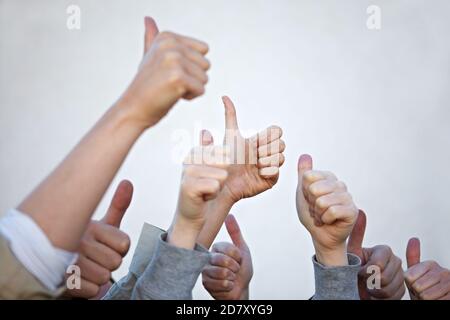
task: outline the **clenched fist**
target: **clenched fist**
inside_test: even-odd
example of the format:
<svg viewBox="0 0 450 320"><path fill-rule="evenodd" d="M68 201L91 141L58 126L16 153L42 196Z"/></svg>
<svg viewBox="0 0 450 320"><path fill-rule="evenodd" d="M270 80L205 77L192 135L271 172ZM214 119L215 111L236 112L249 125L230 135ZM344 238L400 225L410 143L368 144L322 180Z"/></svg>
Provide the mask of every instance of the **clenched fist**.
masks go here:
<svg viewBox="0 0 450 320"><path fill-rule="evenodd" d="M120 230L120 224L124 215L130 204L133 192L133 187L130 182L124 180L119 184L114 195L107 213L103 219L99 221L91 221L82 239L79 251L79 258L76 264L80 267L81 273L81 289L68 289L66 293L69 297L90 299L97 296L102 286L109 284L111 277L111 273L117 269L122 263L122 259L128 251L130 244L130 240L128 235Z"/></svg>
<svg viewBox="0 0 450 320"><path fill-rule="evenodd" d="M348 245L348 251L360 257L362 267L358 275L359 294L362 300L375 300L379 299L394 300L400 300L403 296L405 292L405 287L403 279L402 260L394 254L389 246L383 245L379 245L369 248L362 247L366 226L366 214L360 209L356 223L349 238ZM381 273L379 274L380 288L370 288L368 282L370 277L373 273L370 269L371 266L377 266Z"/></svg>
<svg viewBox="0 0 450 320"><path fill-rule="evenodd" d="M308 155L303 155L299 158L298 167L297 210L301 222L311 234L316 253L317 260L324 265L329 266L333 266L348 265L346 241L352 230L358 215L358 210L354 203L344 183L338 180L332 172L312 170L312 158Z"/></svg>
<svg viewBox="0 0 450 320"><path fill-rule="evenodd" d="M428 261L420 262L420 241L416 238L411 238L408 243L406 254L408 270L404 273L405 281L410 293L411 300L450 300L450 270L442 267L436 261Z"/></svg>
<svg viewBox="0 0 450 320"><path fill-rule="evenodd" d="M202 274L203 284L206 290L217 300L249 300L249 285L253 275L253 269L250 251L241 233L238 223L233 215L228 215L225 221L226 227L233 243L223 242L213 244L210 262L205 268Z"/></svg>
<svg viewBox="0 0 450 320"><path fill-rule="evenodd" d="M146 126L150 126L158 122L180 98L192 99L203 94L208 80L206 73L210 66L209 61L204 57L208 51L208 44L195 39L170 32L159 32L155 22L151 17L145 17L145 41L144 56L137 74L119 101L131 109L134 119Z"/></svg>
<svg viewBox="0 0 450 320"><path fill-rule="evenodd" d="M168 242L176 246L190 249L194 248L199 233L203 227L206 220L206 211L209 201L215 199L222 188L224 183L228 176L227 168L230 161L227 150L221 146L216 146L210 145L210 140L201 132L201 140L202 146L193 149L185 161L182 176L177 208L173 224L168 236Z"/></svg>

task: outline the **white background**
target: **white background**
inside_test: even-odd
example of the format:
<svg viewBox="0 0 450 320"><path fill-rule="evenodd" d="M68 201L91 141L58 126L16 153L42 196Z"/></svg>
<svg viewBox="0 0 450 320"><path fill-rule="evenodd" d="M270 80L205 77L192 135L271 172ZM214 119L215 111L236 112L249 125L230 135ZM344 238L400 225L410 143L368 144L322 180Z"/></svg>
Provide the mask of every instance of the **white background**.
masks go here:
<svg viewBox="0 0 450 320"><path fill-rule="evenodd" d="M181 166L170 159L176 144L172 134L181 128L192 134L192 144L197 143L196 133L203 127L215 129L217 142L222 140L223 112L220 96L227 93L236 103L241 127L246 130L260 130L273 123L284 128L287 160L281 171L280 181L274 189L255 198L243 201L233 208L253 254L255 273L251 289L252 299L305 299L313 294L312 246L308 235L298 221L295 209L296 164L299 154L306 152L314 156L316 168L332 170L347 184L357 203L369 215L366 245L389 244L403 259L407 240L412 236L421 237L423 258L436 260L449 268L450 184L450 130L449 121L450 49L450 2L445 0L347 1L199 1L114 1L110 0L32 1L0 0L0 212L16 205L55 166L121 93L133 76L142 55L144 14L154 16L162 30L171 30L201 39L209 43L212 66L206 95L192 102L180 102L162 122L143 136L133 150L96 213L97 218L103 214L117 184L123 177L132 180L135 186L135 197L122 226L131 236L134 246L114 277L125 276L143 221L163 227L169 226L175 207ZM71 3L81 7L81 31L69 31L66 27L66 8ZM368 30L366 8L373 3L381 7L383 27L378 31ZM196 298L208 298L199 281L194 293ZM229 239L222 230L219 240Z"/></svg>

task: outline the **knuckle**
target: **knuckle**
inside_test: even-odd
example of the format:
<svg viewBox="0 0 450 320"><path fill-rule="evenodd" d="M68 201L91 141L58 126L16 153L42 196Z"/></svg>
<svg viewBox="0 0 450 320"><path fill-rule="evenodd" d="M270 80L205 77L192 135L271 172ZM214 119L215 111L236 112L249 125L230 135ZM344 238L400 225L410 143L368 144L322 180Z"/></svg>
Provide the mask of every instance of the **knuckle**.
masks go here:
<svg viewBox="0 0 450 320"><path fill-rule="evenodd" d="M121 252L119 252L123 255L125 255L128 251L130 247L131 243L131 241L130 237L126 234L124 234L124 238L121 242L120 247Z"/></svg>
<svg viewBox="0 0 450 320"><path fill-rule="evenodd" d="M164 56L165 61L169 63L170 64L179 64L181 61L183 56L182 55L179 51L173 50L169 50L171 51L167 51Z"/></svg>
<svg viewBox="0 0 450 320"><path fill-rule="evenodd" d="M106 270L101 273L99 279L100 277L101 282L104 284L110 281L111 277L111 272L110 272Z"/></svg>
<svg viewBox="0 0 450 320"><path fill-rule="evenodd" d="M317 198L315 202L315 206L321 209L324 209L326 207L327 203L326 204L326 199L323 198L325 197L319 197L321 198ZM330 210L332 208L331 206Z"/></svg>
<svg viewBox="0 0 450 320"><path fill-rule="evenodd" d="M347 188L347 187L345 183L341 181L337 181L336 185L337 189L345 190L346 192Z"/></svg>
<svg viewBox="0 0 450 320"><path fill-rule="evenodd" d="M120 267L120 266L122 262L122 258L118 255L117 256L111 257L111 266L112 270L115 270Z"/></svg>

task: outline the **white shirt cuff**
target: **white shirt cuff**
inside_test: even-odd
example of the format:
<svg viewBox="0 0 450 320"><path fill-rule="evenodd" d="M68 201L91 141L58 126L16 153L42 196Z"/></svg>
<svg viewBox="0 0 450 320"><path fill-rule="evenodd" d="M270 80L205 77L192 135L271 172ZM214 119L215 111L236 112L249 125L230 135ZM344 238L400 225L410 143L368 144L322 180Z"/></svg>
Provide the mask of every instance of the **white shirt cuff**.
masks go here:
<svg viewBox="0 0 450 320"><path fill-rule="evenodd" d="M30 216L26 215L15 209L11 209L5 216L0 219L0 232L9 243L10 250L29 272L33 275L47 288L52 291L57 290L61 285L64 279L67 268L78 260L78 254L70 252L54 247L45 234Z"/></svg>

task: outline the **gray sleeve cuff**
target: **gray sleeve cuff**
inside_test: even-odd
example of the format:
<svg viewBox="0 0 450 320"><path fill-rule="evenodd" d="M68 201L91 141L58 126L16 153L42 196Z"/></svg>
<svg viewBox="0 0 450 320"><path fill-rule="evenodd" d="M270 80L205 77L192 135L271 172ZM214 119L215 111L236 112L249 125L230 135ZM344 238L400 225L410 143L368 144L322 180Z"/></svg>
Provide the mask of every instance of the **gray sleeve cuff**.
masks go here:
<svg viewBox="0 0 450 320"><path fill-rule="evenodd" d="M166 242L167 233L163 233L160 237L152 260L139 279L133 292L132 299L141 300L185 300L192 299L192 290L198 278L204 267L209 262L209 254L208 250L197 244L194 250L189 250L172 246Z"/></svg>
<svg viewBox="0 0 450 320"><path fill-rule="evenodd" d="M347 254L349 265L347 266L333 267L328 267L324 266L317 261L315 256L312 258L314 266L315 282L315 293L313 300L360 300L358 289L358 275L361 265L361 261L359 257L352 254Z"/></svg>
<svg viewBox="0 0 450 320"><path fill-rule="evenodd" d="M164 232L165 231L147 223L144 223L131 263L129 269L129 273L114 284L103 298L105 300L127 300L131 299L134 288L138 279L144 272L146 267L151 261L156 250L159 239Z"/></svg>

